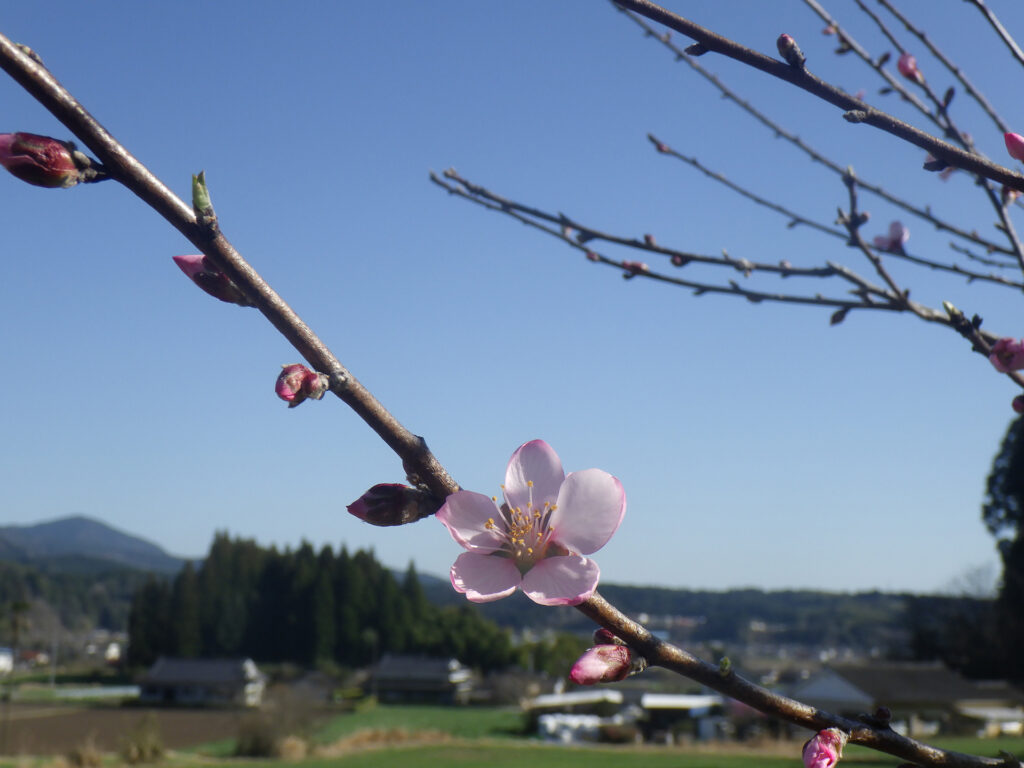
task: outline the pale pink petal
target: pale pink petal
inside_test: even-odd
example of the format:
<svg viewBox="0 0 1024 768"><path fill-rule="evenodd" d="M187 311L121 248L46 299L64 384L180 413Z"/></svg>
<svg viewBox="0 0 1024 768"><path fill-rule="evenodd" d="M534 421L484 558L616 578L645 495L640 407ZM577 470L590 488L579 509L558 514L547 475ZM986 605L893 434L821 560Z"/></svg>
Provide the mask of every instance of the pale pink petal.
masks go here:
<svg viewBox="0 0 1024 768"><path fill-rule="evenodd" d="M601 548L619 527L626 509L626 497L622 486L618 479L602 470L590 469L571 473L562 485L558 496L556 509L551 518L552 540L575 553L590 554Z"/></svg>
<svg viewBox="0 0 1024 768"><path fill-rule="evenodd" d="M542 560L522 577L522 589L532 601L542 605L576 605L583 602L593 594L598 583L600 572L595 561L573 555L552 557Z"/></svg>
<svg viewBox="0 0 1024 768"><path fill-rule="evenodd" d="M556 452L544 440L533 440L521 446L512 456L507 466L504 489L505 498L510 507L525 509L531 497L527 481L533 481L532 497L535 508L543 508L545 502L554 504L561 484L565 476L561 462Z"/></svg>
<svg viewBox="0 0 1024 768"><path fill-rule="evenodd" d="M451 582L456 591L466 594L468 600L479 603L494 601L512 594L522 581L522 577L513 560L501 557L481 554L474 552L464 552L457 558L450 571Z"/></svg>
<svg viewBox="0 0 1024 768"><path fill-rule="evenodd" d="M499 550L504 540L498 533L486 527L489 519L499 519L499 511L491 498L479 493L463 490L450 495L435 516L445 525L452 536L464 548L482 553L488 553Z"/></svg>

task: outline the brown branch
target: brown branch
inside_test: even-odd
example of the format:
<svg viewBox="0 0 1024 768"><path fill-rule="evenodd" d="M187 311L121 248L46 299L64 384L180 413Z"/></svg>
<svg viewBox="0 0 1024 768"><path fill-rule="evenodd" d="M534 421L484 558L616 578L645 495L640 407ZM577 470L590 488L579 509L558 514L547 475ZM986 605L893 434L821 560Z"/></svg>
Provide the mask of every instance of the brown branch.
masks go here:
<svg viewBox="0 0 1024 768"><path fill-rule="evenodd" d="M340 362L320 339L242 257L219 231L199 224L191 207L179 198L118 142L53 76L42 64L4 36L0 34L0 67L46 108L95 154L114 178L144 201L229 275L257 308L316 370L329 375L331 391L354 410L392 449L402 460L404 469L413 483L424 483L438 503L459 487L428 449L423 439L407 430L383 406Z"/></svg>
<svg viewBox="0 0 1024 768"><path fill-rule="evenodd" d="M648 239L625 238L600 231L579 222L563 213L554 214L510 200L468 180L450 168L444 176L456 183L451 185L432 172L430 180L450 193L494 212L500 213L553 237L586 254L590 261L615 267L627 277L643 277L692 289L695 295L710 293L736 296L755 303L770 302L823 306L838 310L833 316L833 323L841 322L849 311L865 309L912 313L923 320L948 326L952 324L946 313L909 300L900 289L889 290L873 284L846 267L828 261L825 267L801 268L783 262L776 264L734 258L725 253L719 257L691 253L666 247ZM850 293L858 297L857 301L826 296L773 293L744 288L734 281L718 284L687 280L660 273L633 261L613 259L592 249L589 244L594 241L603 241L613 244L668 256L674 266L685 267L692 262L728 268L748 274L756 272L774 273L781 277L840 278L854 285ZM993 343L997 337L986 332L980 332Z"/></svg>
<svg viewBox="0 0 1024 768"><path fill-rule="evenodd" d="M974 756L935 748L898 734L889 728L851 720L772 692L745 679L725 666L715 667L677 647L657 638L641 625L628 618L596 592L589 600L577 607L585 616L609 630L643 655L649 664L666 668L761 711L812 730L835 727L849 733L851 742L899 757L918 765L932 765L944 768L974 768L1006 766L1006 762L1000 759Z"/></svg>
<svg viewBox="0 0 1024 768"><path fill-rule="evenodd" d="M875 108L814 76L805 68L798 68L749 49L708 30L647 0L615 0L618 4L666 26L696 41L709 51L719 53L793 85L843 110L845 118L852 123L863 123L879 129L929 152L933 157L1014 189L1024 192L1024 176L937 138Z"/></svg>
<svg viewBox="0 0 1024 768"><path fill-rule="evenodd" d="M664 36L656 35L652 27L641 17L623 8L618 9L642 28L649 37L656 40L672 52L677 61L683 61L720 91L724 97L732 101L762 124L769 128L777 138L781 138L795 146L814 160L841 177L845 171L845 167L823 155L794 134L769 118L725 85L720 78L706 70L694 57L689 55ZM948 232L983 247L990 253L1004 253L1012 256L1013 252L1005 246L982 237L975 231L967 231L937 217L927 208L920 208L890 193L880 186L860 178L859 183L861 189L876 195L911 214L929 222L939 230Z"/></svg>

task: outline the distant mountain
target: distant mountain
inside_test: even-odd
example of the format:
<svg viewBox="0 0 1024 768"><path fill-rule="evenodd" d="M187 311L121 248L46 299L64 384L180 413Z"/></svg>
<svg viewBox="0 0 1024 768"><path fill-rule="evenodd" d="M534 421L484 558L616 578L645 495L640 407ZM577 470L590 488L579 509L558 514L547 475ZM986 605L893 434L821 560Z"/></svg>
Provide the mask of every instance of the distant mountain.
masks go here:
<svg viewBox="0 0 1024 768"><path fill-rule="evenodd" d="M167 574L174 574L183 567L185 560L171 555L159 546L143 539L117 530L97 520L83 516L73 516L26 526L0 526L0 561L24 563L49 569L77 572L92 572L113 566L130 568Z"/></svg>

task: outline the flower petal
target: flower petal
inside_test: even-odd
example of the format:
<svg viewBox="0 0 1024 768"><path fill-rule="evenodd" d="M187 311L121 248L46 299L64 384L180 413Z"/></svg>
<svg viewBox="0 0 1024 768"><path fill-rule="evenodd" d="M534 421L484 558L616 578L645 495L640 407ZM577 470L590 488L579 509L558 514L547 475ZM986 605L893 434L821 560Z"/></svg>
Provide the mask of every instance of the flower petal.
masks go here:
<svg viewBox="0 0 1024 768"><path fill-rule="evenodd" d="M521 446L512 456L507 467L504 488L505 498L510 507L526 509L531 496L531 490L528 486L528 481L533 481L532 497L535 508L543 508L545 502L553 504L557 497L560 486L565 476L560 459L555 451L544 440L533 440Z"/></svg>
<svg viewBox="0 0 1024 768"><path fill-rule="evenodd" d="M492 601L511 595L520 584L522 577L514 562L506 558L470 552L465 552L460 555L450 569L451 582L455 590L466 595L468 600L479 603Z"/></svg>
<svg viewBox="0 0 1024 768"><path fill-rule="evenodd" d="M532 601L542 605L576 605L583 602L591 596L596 588L600 573L598 566L594 561L574 555L552 557L542 560L522 577L522 589Z"/></svg>
<svg viewBox="0 0 1024 768"><path fill-rule="evenodd" d="M591 554L604 546L620 525L626 509L626 497L622 486L618 479L602 470L589 469L569 474L562 485L557 500L557 506L551 518L552 540L574 553Z"/></svg>
<svg viewBox="0 0 1024 768"><path fill-rule="evenodd" d="M435 515L447 528L452 537L464 548L485 554L499 549L504 541L499 534L486 527L489 519L499 517L497 507L491 498L476 492L462 490L450 495Z"/></svg>

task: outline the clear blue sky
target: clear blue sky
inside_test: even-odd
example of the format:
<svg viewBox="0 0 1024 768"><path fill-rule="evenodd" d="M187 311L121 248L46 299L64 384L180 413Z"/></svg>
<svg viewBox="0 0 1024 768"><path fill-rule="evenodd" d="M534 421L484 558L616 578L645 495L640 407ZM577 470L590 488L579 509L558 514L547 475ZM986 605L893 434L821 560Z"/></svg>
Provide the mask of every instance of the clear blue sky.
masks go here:
<svg viewBox="0 0 1024 768"><path fill-rule="evenodd" d="M830 222L846 197L839 181L755 124L604 2L209 3L64 2L6 7L0 30L31 48L114 135L183 197L191 174L205 168L224 232L348 366L472 490L496 494L509 454L524 441L543 437L559 451L568 470L599 467L621 478L630 504L621 530L597 556L605 581L701 588L742 586L936 590L973 567L997 563L978 513L991 460L1011 418L1012 386L952 333L907 317L856 314L830 329L827 311L700 297L647 280L628 280L511 221L451 198L428 182L427 172L451 166L496 191L634 237L651 231L664 243L688 250L807 265L842 259L869 275L871 269L836 241L796 230L650 149L647 132L811 216ZM26 523L78 513L93 516L185 555L203 554L217 529L283 546L301 542L372 548L385 563L444 575L460 549L433 519L399 530L373 528L347 516L344 507L373 483L402 481L400 463L368 428L334 398L288 410L272 393L277 370L298 357L256 312L219 303L194 289L170 259L194 248L129 193L112 183L63 191L32 189L0 176L0 352L7 363L0 384L0 524ZM971 227L989 228L994 217L964 173L945 183L919 170L923 153L866 127L847 124L835 109L713 55L701 60L762 108L844 164ZM798 2L736 2L669 3L698 22L772 55L783 30L798 38L814 72L914 120L853 57L836 57L818 19ZM969 72L1012 125L1024 128L1023 73L965 2L901 2ZM921 302L953 301L1003 335L1024 335L1018 296L892 266ZM2 76L3 130L68 135L41 107ZM954 113L991 157L1007 162L1000 136L959 93ZM944 259L949 238L909 219L913 251ZM887 49L874 30L845 3L830 3L874 54ZM991 0L1007 27L1024 33L1024 7L1015 0ZM879 200L864 198L873 235L899 215ZM920 65L942 91L949 81L923 52Z"/></svg>

